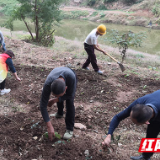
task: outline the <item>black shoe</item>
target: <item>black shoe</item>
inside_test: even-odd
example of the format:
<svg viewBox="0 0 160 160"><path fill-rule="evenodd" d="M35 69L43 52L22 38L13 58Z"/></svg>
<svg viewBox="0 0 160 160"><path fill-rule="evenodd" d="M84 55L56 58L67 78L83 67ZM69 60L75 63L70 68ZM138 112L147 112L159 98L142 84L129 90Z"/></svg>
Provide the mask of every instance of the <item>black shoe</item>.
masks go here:
<svg viewBox="0 0 160 160"><path fill-rule="evenodd" d="M139 155L141 156L130 157L130 159L135 160L150 160L150 158L144 158L143 155Z"/></svg>

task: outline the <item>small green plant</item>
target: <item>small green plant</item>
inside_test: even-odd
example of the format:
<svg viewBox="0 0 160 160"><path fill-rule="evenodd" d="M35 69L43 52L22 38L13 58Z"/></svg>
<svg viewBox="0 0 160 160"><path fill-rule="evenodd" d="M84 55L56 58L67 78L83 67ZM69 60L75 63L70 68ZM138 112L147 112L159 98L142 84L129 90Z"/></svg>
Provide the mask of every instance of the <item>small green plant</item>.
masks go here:
<svg viewBox="0 0 160 160"><path fill-rule="evenodd" d="M36 123L31 126L31 129L39 127L40 129L39 122Z"/></svg>
<svg viewBox="0 0 160 160"><path fill-rule="evenodd" d="M57 133L59 132L54 132L56 138L61 139L61 135L59 134Z"/></svg>
<svg viewBox="0 0 160 160"><path fill-rule="evenodd" d="M143 89L146 89L147 85L145 85L144 84Z"/></svg>
<svg viewBox="0 0 160 160"><path fill-rule="evenodd" d="M61 139L61 135L59 134L57 133L59 132L54 132L56 138ZM43 135L46 137L44 138L48 138L49 136L48 137L48 132L45 132Z"/></svg>
<svg viewBox="0 0 160 160"><path fill-rule="evenodd" d="M117 136L112 135L111 137L111 141L112 139L114 143L118 144L118 142L120 139L121 135L117 135Z"/></svg>
<svg viewBox="0 0 160 160"><path fill-rule="evenodd" d="M100 17L102 18L106 16L106 14L102 12L101 14L100 12Z"/></svg>
<svg viewBox="0 0 160 160"><path fill-rule="evenodd" d="M150 66L149 66L147 67L151 70L156 70L158 68Z"/></svg>
<svg viewBox="0 0 160 160"><path fill-rule="evenodd" d="M91 15L91 17L94 17L98 15L98 12L93 12Z"/></svg>
<svg viewBox="0 0 160 160"><path fill-rule="evenodd" d="M137 53L136 58L144 58L144 55L142 54L138 54Z"/></svg>
<svg viewBox="0 0 160 160"><path fill-rule="evenodd" d="M122 62L121 62L122 64L126 56L127 49L130 47L141 47L143 41L146 37L146 36L144 32L134 33L131 31L129 31L121 33L117 30L111 30L110 35L109 33L109 38L108 38L110 43L115 44L117 46L118 44L119 52L121 53L122 57Z"/></svg>
<svg viewBox="0 0 160 160"><path fill-rule="evenodd" d="M7 75L8 78L11 78L12 77L10 72L8 72Z"/></svg>
<svg viewBox="0 0 160 160"><path fill-rule="evenodd" d="M123 77L129 77L129 74L127 74Z"/></svg>
<svg viewBox="0 0 160 160"><path fill-rule="evenodd" d="M48 138L48 132L46 132L43 134L45 137L46 138Z"/></svg>

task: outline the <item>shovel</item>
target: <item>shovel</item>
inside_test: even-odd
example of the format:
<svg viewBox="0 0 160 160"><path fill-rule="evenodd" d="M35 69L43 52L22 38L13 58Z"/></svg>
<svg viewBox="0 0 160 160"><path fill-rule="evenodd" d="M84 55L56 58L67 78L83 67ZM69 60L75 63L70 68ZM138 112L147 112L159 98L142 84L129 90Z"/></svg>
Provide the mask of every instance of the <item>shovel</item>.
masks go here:
<svg viewBox="0 0 160 160"><path fill-rule="evenodd" d="M123 66L124 65L119 62L114 58L112 56L105 52L105 54L115 61L116 62L118 63L121 70L123 73L125 71L125 67Z"/></svg>

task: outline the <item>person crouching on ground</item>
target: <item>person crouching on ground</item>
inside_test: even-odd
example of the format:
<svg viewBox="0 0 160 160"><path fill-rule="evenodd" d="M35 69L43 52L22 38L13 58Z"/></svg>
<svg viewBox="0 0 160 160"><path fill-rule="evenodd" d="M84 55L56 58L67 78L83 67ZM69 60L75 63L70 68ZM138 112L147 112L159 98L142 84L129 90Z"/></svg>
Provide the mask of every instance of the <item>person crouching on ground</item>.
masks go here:
<svg viewBox="0 0 160 160"><path fill-rule="evenodd" d="M8 71L8 66L9 68L15 77L18 81L22 81L21 80L18 76L12 61L12 58L15 57L14 53L10 50L5 51L4 53L0 54L0 95L3 95L8 93L12 90L10 89L5 89L5 83Z"/></svg>
<svg viewBox="0 0 160 160"><path fill-rule="evenodd" d="M118 125L122 120L128 117L130 117L133 123L134 123L137 125L147 124L146 138L157 138L157 137L160 132L160 90L158 90L156 91L139 98L136 100L127 108L113 117L112 121L111 121L107 137L105 139L102 143L103 146L107 146L110 144L111 140L111 136ZM145 151L142 155L133 157L129 157L133 160L150 160L150 158L153 154L152 152L148 153L145 153Z"/></svg>
<svg viewBox="0 0 160 160"><path fill-rule="evenodd" d="M77 81L75 73L69 68L67 67L60 67L53 69L48 76L44 84L42 93L41 98L40 105L41 113L43 118L46 123L49 137L50 140L52 140L54 136L54 129L52 125L48 114L47 107L47 106L50 107L55 103L57 103L58 111L55 115L56 118L62 118L63 116L64 102L66 99L66 114L65 119L66 127L66 131L63 137L65 139L71 139L73 136L73 132L75 115L74 96L75 96L76 88ZM51 94L56 97L54 98L49 100L50 94Z"/></svg>
<svg viewBox="0 0 160 160"><path fill-rule="evenodd" d="M99 68L97 64L97 61L95 53L95 49L105 54L105 50L104 52L101 48L100 50L97 40L97 39L99 35L101 36L106 34L106 29L105 25L102 24L100 25L96 28L91 31L87 37L84 42L84 48L86 51L88 55L88 57L86 61L83 65L82 68L88 70L90 69L88 67L90 63L91 63L94 70L96 72L100 74L103 74L103 72L99 70Z"/></svg>

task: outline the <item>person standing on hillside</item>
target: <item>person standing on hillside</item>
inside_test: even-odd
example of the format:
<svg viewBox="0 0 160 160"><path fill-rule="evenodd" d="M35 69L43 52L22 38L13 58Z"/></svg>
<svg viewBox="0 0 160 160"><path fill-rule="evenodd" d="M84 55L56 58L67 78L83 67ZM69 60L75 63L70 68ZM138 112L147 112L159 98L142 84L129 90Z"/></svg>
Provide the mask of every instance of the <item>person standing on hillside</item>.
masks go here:
<svg viewBox="0 0 160 160"><path fill-rule="evenodd" d="M128 117L130 117L133 123L134 123L137 125L147 124L146 138L157 138L157 137L160 132L160 90L158 90L156 91L139 98L133 102L130 106L121 112L114 116L110 124L108 134L104 141L102 144L103 146L107 146L110 144L111 140L111 136L118 125L122 120ZM133 160L150 160L150 157L154 154L152 153L145 153L145 151L142 155L135 157L129 157Z"/></svg>
<svg viewBox="0 0 160 160"><path fill-rule="evenodd" d="M106 34L106 29L105 25L102 24L100 25L96 28L92 30L86 38L84 42L84 48L86 51L88 55L88 57L86 61L83 65L82 68L88 70L90 69L88 67L90 63L91 63L94 70L96 72L100 74L103 74L103 72L99 70L99 68L97 64L97 61L95 53L95 49L105 54L105 50L104 52L101 48L100 50L97 40L98 36L101 36Z"/></svg>
<svg viewBox="0 0 160 160"><path fill-rule="evenodd" d="M47 110L47 106L50 107L55 103L57 103L58 111L55 115L56 118L63 118L64 101L66 101L66 115L65 119L66 127L66 131L63 137L65 139L71 139L73 136L73 131L75 115L74 96L75 96L76 88L77 81L75 73L69 68L67 67L59 67L54 69L53 69L48 76L44 84L42 93L41 97L40 106L42 116L45 122L46 122L48 133L50 140L52 140L54 135L54 129L51 123ZM51 94L55 97L49 100L50 95Z"/></svg>
<svg viewBox="0 0 160 160"><path fill-rule="evenodd" d="M4 40L4 38L2 32L0 30L0 46L3 51L6 51Z"/></svg>
<svg viewBox="0 0 160 160"><path fill-rule="evenodd" d="M8 50L6 51L2 54L0 54L0 95L3 95L8 93L12 90L10 89L5 89L5 80L7 76L8 71L8 67L9 67L11 71L14 75L17 80L20 81L22 80L17 76L17 73L13 64L12 59L14 57L15 57L14 53L10 50Z"/></svg>

